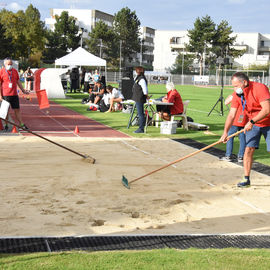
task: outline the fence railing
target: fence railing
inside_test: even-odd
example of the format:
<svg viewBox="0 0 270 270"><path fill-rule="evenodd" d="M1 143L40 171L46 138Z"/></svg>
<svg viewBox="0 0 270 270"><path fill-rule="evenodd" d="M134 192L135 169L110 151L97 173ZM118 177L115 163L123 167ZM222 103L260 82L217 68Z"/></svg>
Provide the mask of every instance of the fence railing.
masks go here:
<svg viewBox="0 0 270 270"><path fill-rule="evenodd" d="M171 75L161 77L158 80L156 76L152 76L146 75L149 84L165 84L168 80L174 82L174 84L178 84L189 85L196 84L196 82L194 82L194 75L177 75L169 74ZM108 82L119 83L120 78L119 73L120 72L107 72L107 77L106 81ZM209 85L221 85L221 78L220 74L215 74L217 75L210 75L209 78ZM269 76L267 77L259 77L261 78L255 77L250 77L251 80L257 81L263 83L267 85L270 85L270 78ZM230 76L224 75L223 78L224 85L231 85L231 74Z"/></svg>

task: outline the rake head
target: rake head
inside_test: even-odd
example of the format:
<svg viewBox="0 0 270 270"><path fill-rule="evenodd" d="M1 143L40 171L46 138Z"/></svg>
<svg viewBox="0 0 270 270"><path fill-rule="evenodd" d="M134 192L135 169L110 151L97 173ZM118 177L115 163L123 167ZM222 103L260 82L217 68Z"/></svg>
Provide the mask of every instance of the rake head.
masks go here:
<svg viewBox="0 0 270 270"><path fill-rule="evenodd" d="M123 174L122 179L122 183L124 186L125 187L128 189L130 189L130 187L127 179Z"/></svg>
<svg viewBox="0 0 270 270"><path fill-rule="evenodd" d="M93 164L95 163L95 159L87 155L85 155L83 159L83 161Z"/></svg>

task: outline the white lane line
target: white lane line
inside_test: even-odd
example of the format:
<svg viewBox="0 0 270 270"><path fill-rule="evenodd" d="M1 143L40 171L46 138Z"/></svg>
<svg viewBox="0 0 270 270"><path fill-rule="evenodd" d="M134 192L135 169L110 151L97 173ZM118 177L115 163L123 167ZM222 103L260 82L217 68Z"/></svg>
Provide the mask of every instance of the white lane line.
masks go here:
<svg viewBox="0 0 270 270"><path fill-rule="evenodd" d="M257 211L257 212L262 213L266 215L270 215L268 213L261 209L255 206L250 203L239 198L235 196L233 198L238 201L245 205L246 205ZM135 146L132 145L123 140L121 140L123 143L132 148L145 154L150 155L151 155L150 153L140 149ZM200 181L205 183L210 186L215 187L216 185L201 179L197 179ZM169 162L160 158L156 158L166 163L170 163ZM173 164L172 167L176 168L175 164L174 166Z"/></svg>
<svg viewBox="0 0 270 270"><path fill-rule="evenodd" d="M79 135L74 132L70 129L66 127L60 122L48 114L43 111L39 109L39 112L40 110L42 114L48 117L52 120L58 124L66 130L68 131L66 132L73 133L75 136L80 137ZM30 105L36 108L34 109L37 109L38 110L35 105L33 104Z"/></svg>
<svg viewBox="0 0 270 270"><path fill-rule="evenodd" d="M145 151L140 149L140 148L137 147L133 145L128 143L124 140L120 140L123 141L121 142L132 148L135 150L136 150L143 153L147 155L149 155L154 156L148 152ZM162 159L158 157L154 157L157 159L165 163L170 163L169 161ZM174 165L170 165L175 168L177 167Z"/></svg>
<svg viewBox="0 0 270 270"><path fill-rule="evenodd" d="M205 183L210 186L215 187L216 185L201 179L197 179L200 181Z"/></svg>
<svg viewBox="0 0 270 270"><path fill-rule="evenodd" d="M270 215L268 213L261 209L246 201L241 199L241 198L234 196L233 198L238 201L244 204L245 205L246 205L257 211L257 212L262 213L266 215Z"/></svg>

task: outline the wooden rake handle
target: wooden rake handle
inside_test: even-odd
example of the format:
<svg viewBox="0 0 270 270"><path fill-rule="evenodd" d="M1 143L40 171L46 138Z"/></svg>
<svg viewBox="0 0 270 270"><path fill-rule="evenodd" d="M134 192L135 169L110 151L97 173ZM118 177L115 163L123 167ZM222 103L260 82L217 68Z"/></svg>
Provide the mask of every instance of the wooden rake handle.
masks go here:
<svg viewBox="0 0 270 270"><path fill-rule="evenodd" d="M27 132L32 134L51 143L60 147L77 155L81 156L82 158L86 158L88 157L84 155L69 148L53 141L34 132L29 130L30 129L26 129L22 127L21 127L15 123L12 122L6 119L0 118L1 119L12 125L17 126L15 127L20 128Z"/></svg>
<svg viewBox="0 0 270 270"><path fill-rule="evenodd" d="M219 140L219 141L213 143L205 147L187 155L176 160L159 168L144 175L130 181L129 184L131 184L131 183L139 180L154 173L159 171L172 165L181 161L197 154L214 146L221 143L222 141ZM227 137L227 140L233 137L238 135L244 131L244 129L241 130Z"/></svg>

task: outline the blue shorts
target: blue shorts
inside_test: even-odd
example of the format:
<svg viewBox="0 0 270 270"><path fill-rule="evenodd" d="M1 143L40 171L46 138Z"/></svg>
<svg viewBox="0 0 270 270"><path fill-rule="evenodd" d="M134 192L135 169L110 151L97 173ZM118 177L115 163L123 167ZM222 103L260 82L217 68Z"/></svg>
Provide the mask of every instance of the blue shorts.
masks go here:
<svg viewBox="0 0 270 270"><path fill-rule="evenodd" d="M267 151L270 152L270 126L264 127L259 127L255 125L254 125L251 131L246 132L246 146L249 147L254 147L258 150L259 146L261 135L264 135L265 141L266 139Z"/></svg>

